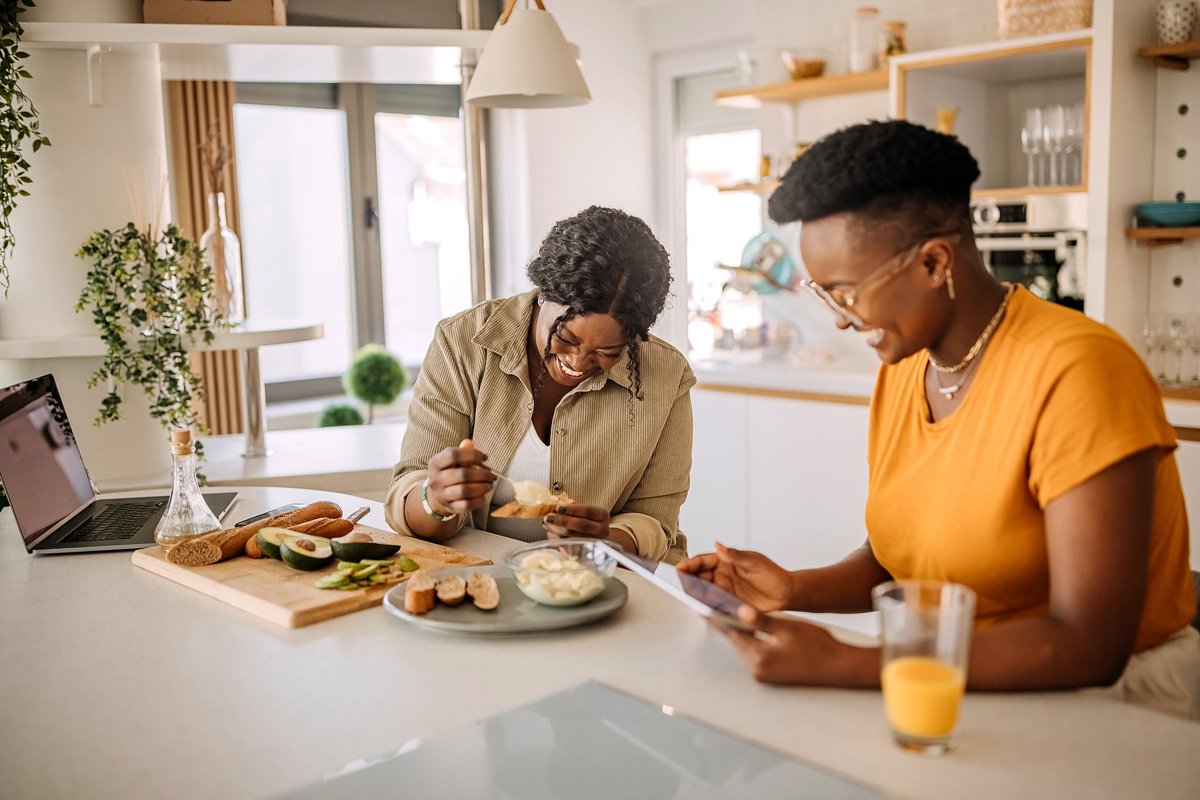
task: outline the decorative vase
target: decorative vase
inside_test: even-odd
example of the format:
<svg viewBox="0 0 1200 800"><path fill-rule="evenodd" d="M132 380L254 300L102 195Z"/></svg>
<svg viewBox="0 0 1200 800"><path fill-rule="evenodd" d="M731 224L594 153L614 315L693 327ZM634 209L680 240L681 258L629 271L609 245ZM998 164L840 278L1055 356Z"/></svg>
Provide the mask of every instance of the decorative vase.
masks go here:
<svg viewBox="0 0 1200 800"><path fill-rule="evenodd" d="M199 242L204 252L204 257L211 266L214 275L213 304L214 310L222 315L230 324L240 323L245 316L240 244L237 236L227 223L225 197L223 191L208 194L207 200L209 223Z"/></svg>
<svg viewBox="0 0 1200 800"><path fill-rule="evenodd" d="M1157 6L1157 24L1159 43L1163 45L1171 45L1182 44L1191 40L1199 16L1197 4L1194 0L1160 0Z"/></svg>

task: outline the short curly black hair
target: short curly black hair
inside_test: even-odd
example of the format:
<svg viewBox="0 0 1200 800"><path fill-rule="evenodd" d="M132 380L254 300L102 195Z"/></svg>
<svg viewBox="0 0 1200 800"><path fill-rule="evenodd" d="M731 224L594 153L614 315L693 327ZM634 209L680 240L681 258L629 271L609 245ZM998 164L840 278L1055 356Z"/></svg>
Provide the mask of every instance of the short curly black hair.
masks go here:
<svg viewBox="0 0 1200 800"><path fill-rule="evenodd" d="M844 128L821 139L793 162L769 201L768 213L775 222L812 221L848 211L874 223L903 229L910 238L913 227L923 230L944 229L950 224L970 229L970 187L980 174L976 160L958 139L903 120L873 121Z"/></svg>
<svg viewBox="0 0 1200 800"><path fill-rule="evenodd" d="M592 313L610 314L621 327L629 355L628 367L635 398L642 399L637 342L648 340L650 328L664 308L672 279L668 253L643 220L620 210L601 206L593 206L556 223L541 244L538 253L528 266L527 275L543 298L566 307L568 311L551 324L550 338L570 319ZM549 338L543 355L549 359Z"/></svg>

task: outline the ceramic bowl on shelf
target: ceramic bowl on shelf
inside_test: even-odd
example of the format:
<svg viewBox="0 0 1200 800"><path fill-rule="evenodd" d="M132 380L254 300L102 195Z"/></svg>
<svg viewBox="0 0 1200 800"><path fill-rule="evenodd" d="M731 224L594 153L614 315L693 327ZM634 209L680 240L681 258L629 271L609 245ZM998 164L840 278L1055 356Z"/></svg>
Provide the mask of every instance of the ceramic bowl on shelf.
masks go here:
<svg viewBox="0 0 1200 800"><path fill-rule="evenodd" d="M813 49L803 49L792 51L782 51L781 56L785 67L793 80L798 80L817 77L821 76L824 72L826 64L826 55L824 51Z"/></svg>
<svg viewBox="0 0 1200 800"><path fill-rule="evenodd" d="M1200 202L1148 202L1139 204L1136 209L1137 216L1142 220L1157 226L1168 227L1186 227L1200 224Z"/></svg>

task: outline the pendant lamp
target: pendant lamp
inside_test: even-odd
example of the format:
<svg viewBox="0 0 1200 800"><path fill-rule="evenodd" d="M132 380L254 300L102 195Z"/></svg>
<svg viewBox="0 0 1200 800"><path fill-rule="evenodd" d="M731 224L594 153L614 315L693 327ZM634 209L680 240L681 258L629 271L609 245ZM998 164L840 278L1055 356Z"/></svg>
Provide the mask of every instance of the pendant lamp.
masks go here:
<svg viewBox="0 0 1200 800"><path fill-rule="evenodd" d="M558 25L541 0L534 0L537 8L528 8L528 0L510 0L487 41L468 86L466 101L477 107L494 108L548 108L574 106L590 102L591 96L577 62L574 47L568 43Z"/></svg>

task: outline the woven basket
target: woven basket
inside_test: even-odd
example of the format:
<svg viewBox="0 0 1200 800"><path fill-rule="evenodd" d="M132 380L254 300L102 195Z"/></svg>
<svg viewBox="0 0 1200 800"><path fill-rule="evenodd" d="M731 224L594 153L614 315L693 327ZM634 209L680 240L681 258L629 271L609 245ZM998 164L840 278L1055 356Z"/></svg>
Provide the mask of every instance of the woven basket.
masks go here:
<svg viewBox="0 0 1200 800"><path fill-rule="evenodd" d="M997 0L999 34L1002 39L1015 38L1090 27L1092 22L1092 0Z"/></svg>

